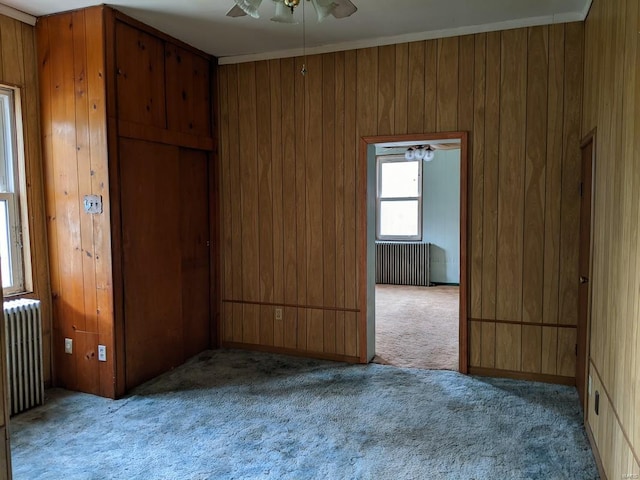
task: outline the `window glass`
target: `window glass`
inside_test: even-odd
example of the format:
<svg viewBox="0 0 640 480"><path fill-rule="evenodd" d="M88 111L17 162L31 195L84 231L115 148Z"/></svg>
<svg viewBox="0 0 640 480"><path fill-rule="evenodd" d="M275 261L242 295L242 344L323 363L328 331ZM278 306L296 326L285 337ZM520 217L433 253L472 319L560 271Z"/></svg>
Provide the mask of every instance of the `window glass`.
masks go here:
<svg viewBox="0 0 640 480"><path fill-rule="evenodd" d="M419 241L422 237L422 160L416 160L407 161L402 157L379 157L377 161L377 226L376 239L381 240L403 240Z"/></svg>
<svg viewBox="0 0 640 480"><path fill-rule="evenodd" d="M25 276L23 259L26 254L22 245L23 229L21 218L21 189L24 179L19 178L18 172L25 169L18 169L18 162L24 162L24 155L17 151L18 139L22 137L18 127L19 123L16 118L16 104L19 100L19 90L0 86L0 264L2 276L2 286L5 295L25 291Z"/></svg>

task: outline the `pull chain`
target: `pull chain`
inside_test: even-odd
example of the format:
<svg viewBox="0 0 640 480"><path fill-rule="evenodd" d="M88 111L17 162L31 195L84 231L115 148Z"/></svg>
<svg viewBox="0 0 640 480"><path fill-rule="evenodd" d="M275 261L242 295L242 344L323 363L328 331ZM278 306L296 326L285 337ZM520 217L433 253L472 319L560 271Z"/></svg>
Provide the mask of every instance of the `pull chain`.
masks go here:
<svg viewBox="0 0 640 480"><path fill-rule="evenodd" d="M307 72L306 63L306 32L305 9L305 4L307 0L302 0L302 13L303 17L302 22L303 49L303 65L301 71L301 75L305 76Z"/></svg>

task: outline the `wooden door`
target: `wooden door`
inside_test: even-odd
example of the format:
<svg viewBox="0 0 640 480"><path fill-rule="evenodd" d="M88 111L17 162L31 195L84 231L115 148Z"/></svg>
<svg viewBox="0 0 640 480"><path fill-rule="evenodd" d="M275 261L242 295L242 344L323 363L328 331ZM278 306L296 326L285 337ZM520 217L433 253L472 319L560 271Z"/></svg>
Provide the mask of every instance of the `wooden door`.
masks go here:
<svg viewBox="0 0 640 480"><path fill-rule="evenodd" d="M182 344L182 302L180 225L179 148L171 146L135 140L124 140L120 141L121 203L122 218L126 384L127 390L181 363L184 356Z"/></svg>
<svg viewBox="0 0 640 480"><path fill-rule="evenodd" d="M594 149L593 137L590 137L582 146L581 206L580 217L579 277L578 315L577 336L576 384L581 404L586 411L586 398L585 394L589 352L590 304L590 269L592 202L593 163Z"/></svg>
<svg viewBox="0 0 640 480"><path fill-rule="evenodd" d="M11 479L11 457L9 437L9 418L10 412L8 398L8 387L6 367L5 361L6 357L5 329L4 320L0 324L0 480ZM2 290L0 288L0 304L3 304Z"/></svg>
<svg viewBox="0 0 640 480"><path fill-rule="evenodd" d="M127 390L182 363L188 358L210 346L210 315L208 154L200 151L183 149L174 146L129 139L120 139L120 169L123 254L125 356L126 386Z"/></svg>
<svg viewBox="0 0 640 480"><path fill-rule="evenodd" d="M180 218L182 300L182 312L184 323L184 339L183 343L185 359L209 348L211 320L210 309L210 256L209 223L208 154L202 151L183 149L180 152L180 203L181 207Z"/></svg>

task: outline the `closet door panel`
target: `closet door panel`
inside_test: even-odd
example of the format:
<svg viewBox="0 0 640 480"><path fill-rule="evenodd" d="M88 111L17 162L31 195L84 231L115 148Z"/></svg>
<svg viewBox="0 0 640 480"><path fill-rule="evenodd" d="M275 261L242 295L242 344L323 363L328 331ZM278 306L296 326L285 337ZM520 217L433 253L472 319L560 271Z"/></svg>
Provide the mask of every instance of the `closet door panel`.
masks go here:
<svg viewBox="0 0 640 480"><path fill-rule="evenodd" d="M160 39L117 20L115 41L116 57L116 65L117 113L119 120L161 128L166 128L165 88L164 42Z"/></svg>
<svg viewBox="0 0 640 480"><path fill-rule="evenodd" d="M184 322L184 347L185 357L188 358L210 347L210 327L211 323L210 312L210 262L208 170L208 154L202 151L182 149L180 153L180 176L181 214L180 245L182 257L182 311Z"/></svg>
<svg viewBox="0 0 640 480"><path fill-rule="evenodd" d="M180 364L183 358L182 283L181 273L182 267L180 228L181 189L179 182L180 174L179 161L180 151L177 147L135 140L120 139L120 169L123 257L125 346L126 356L126 384L128 389Z"/></svg>

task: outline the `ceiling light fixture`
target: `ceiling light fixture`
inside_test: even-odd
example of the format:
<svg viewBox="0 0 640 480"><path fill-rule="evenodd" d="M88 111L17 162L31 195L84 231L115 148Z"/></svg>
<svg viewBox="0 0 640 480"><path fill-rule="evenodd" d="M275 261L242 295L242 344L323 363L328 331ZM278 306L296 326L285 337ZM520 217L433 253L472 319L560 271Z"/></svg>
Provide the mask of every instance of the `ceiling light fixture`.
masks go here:
<svg viewBox="0 0 640 480"><path fill-rule="evenodd" d="M432 161L434 159L435 153L434 149L429 145L424 146L420 145L418 146L410 147L406 150L405 155L405 160L413 160L415 159L420 160L424 160L428 162Z"/></svg>
<svg viewBox="0 0 640 480"><path fill-rule="evenodd" d="M305 0L311 2L316 12L318 22L324 20L327 16L332 15L337 18L342 18L350 16L357 11L357 7L349 0ZM272 0L275 5L275 15L270 19L275 22L293 24L298 23L294 18L294 11L304 0ZM227 16L236 17L248 15L254 18L260 18L259 8L263 0L234 0L235 5L227 14Z"/></svg>

